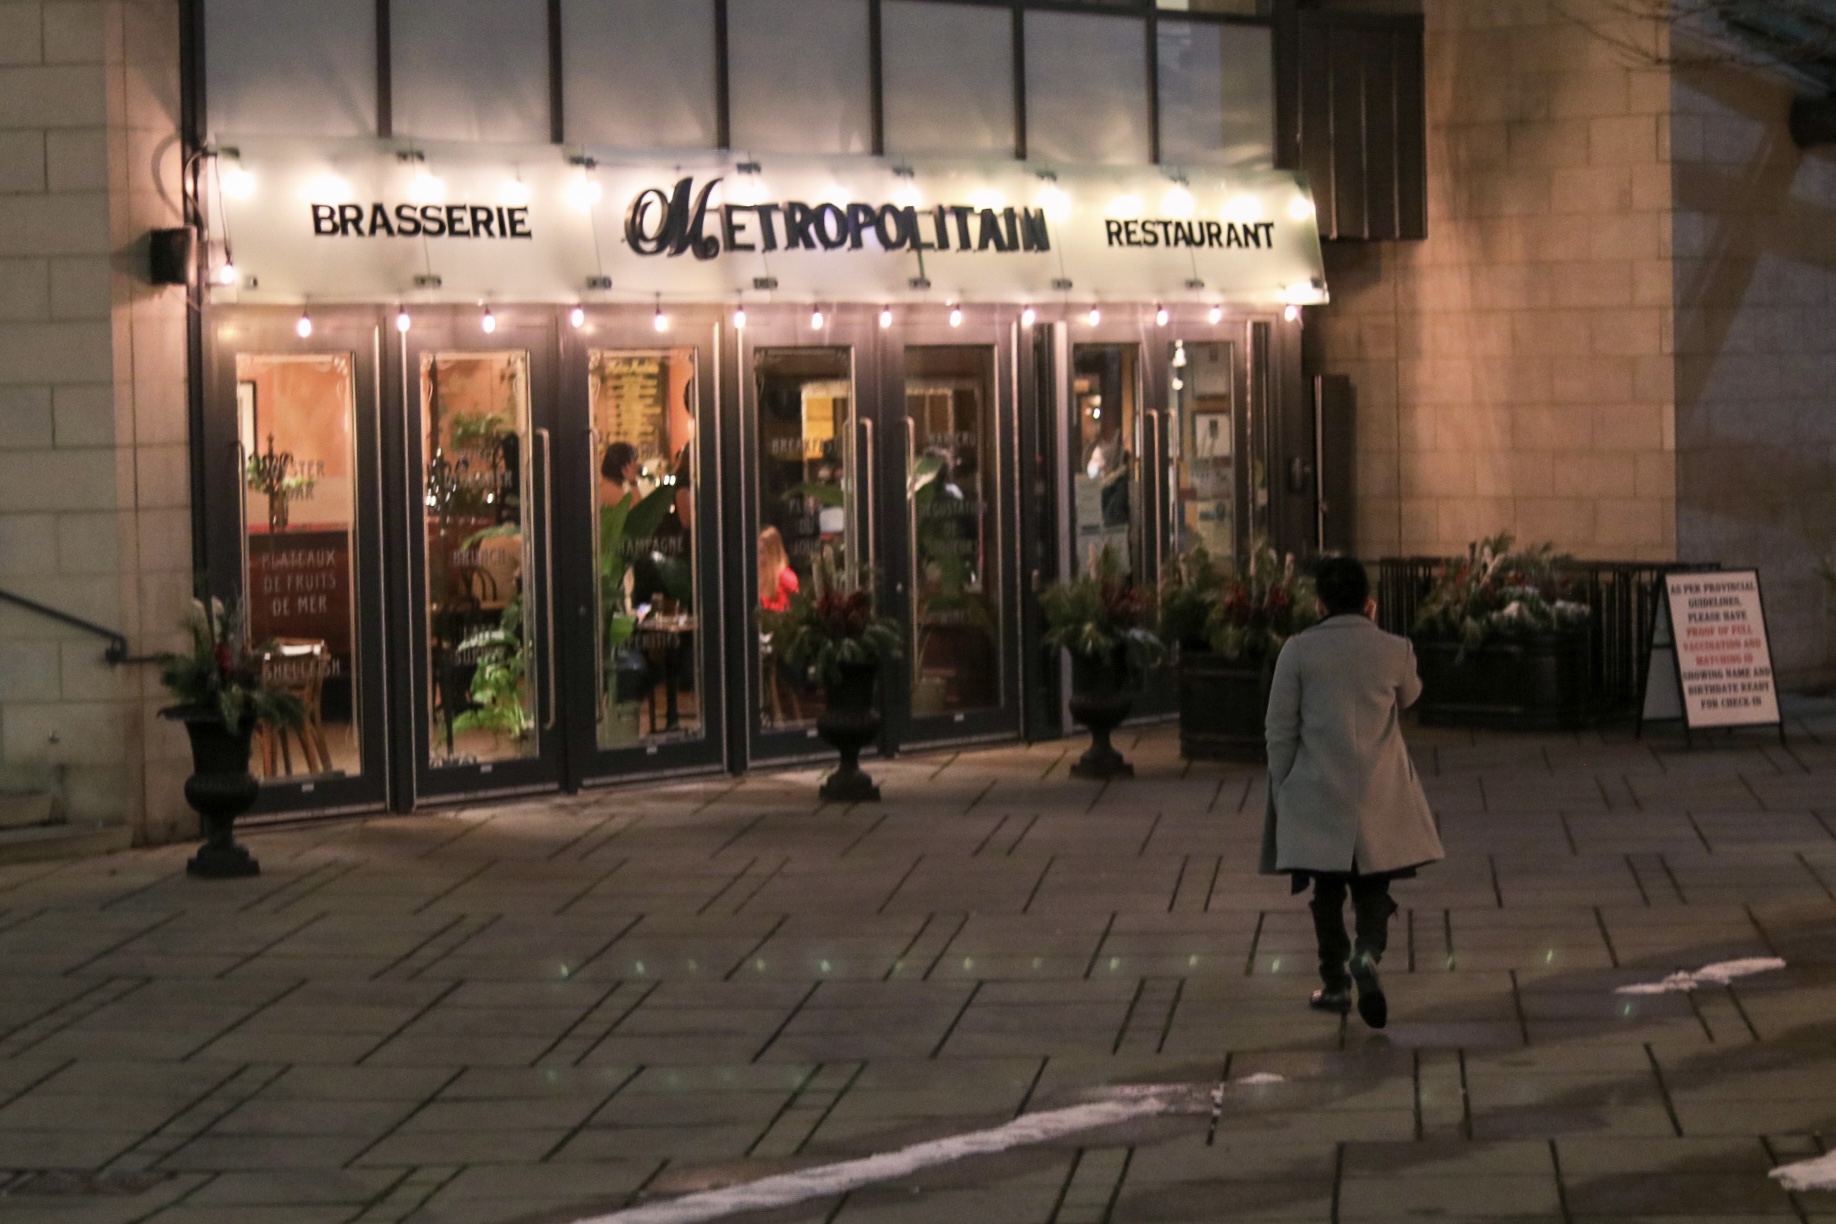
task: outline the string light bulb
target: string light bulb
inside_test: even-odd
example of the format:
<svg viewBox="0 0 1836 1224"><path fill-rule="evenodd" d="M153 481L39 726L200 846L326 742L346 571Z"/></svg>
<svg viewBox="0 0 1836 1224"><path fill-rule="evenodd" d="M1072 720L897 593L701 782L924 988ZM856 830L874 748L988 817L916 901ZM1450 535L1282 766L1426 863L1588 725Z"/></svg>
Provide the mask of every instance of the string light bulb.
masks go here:
<svg viewBox="0 0 1836 1224"><path fill-rule="evenodd" d="M1213 306L1208 313L1208 320L1212 325L1216 325L1222 322L1223 316L1223 311L1221 307L1217 306Z"/></svg>
<svg viewBox="0 0 1836 1224"><path fill-rule="evenodd" d="M577 330L583 327L586 321L586 313L583 307L576 304L569 312L569 322L572 327Z"/></svg>
<svg viewBox="0 0 1836 1224"><path fill-rule="evenodd" d="M670 326L669 316L661 310L660 300L653 315L653 328L659 334L667 332Z"/></svg>
<svg viewBox="0 0 1836 1224"><path fill-rule="evenodd" d="M812 330L821 330L825 324L825 317L819 306L812 309L810 317L810 326Z"/></svg>
<svg viewBox="0 0 1836 1224"><path fill-rule="evenodd" d="M493 334L497 327L497 320L488 305L484 310L481 320L481 328L487 334Z"/></svg>
<svg viewBox="0 0 1836 1224"><path fill-rule="evenodd" d="M412 323L411 317L405 308L398 308L395 318L395 327L398 333L406 334L411 329Z"/></svg>
<svg viewBox="0 0 1836 1224"><path fill-rule="evenodd" d="M953 328L957 328L961 326L963 319L963 313L960 306L952 306L948 317L949 325Z"/></svg>
<svg viewBox="0 0 1836 1224"><path fill-rule="evenodd" d="M735 330L744 330L746 326L747 316L745 308L742 305L735 308L732 315L731 323Z"/></svg>
<svg viewBox="0 0 1836 1224"><path fill-rule="evenodd" d="M889 329L893 324L894 318L892 310L888 307L883 307L878 316L878 324L881 329Z"/></svg>
<svg viewBox="0 0 1836 1224"><path fill-rule="evenodd" d="M1299 306L1294 304L1290 304L1283 310L1283 317L1286 322L1291 323L1299 322L1301 315L1301 311Z"/></svg>
<svg viewBox="0 0 1836 1224"><path fill-rule="evenodd" d="M1089 325L1096 326L1100 324L1102 319L1100 308L1093 305L1088 312L1087 319Z"/></svg>
<svg viewBox="0 0 1836 1224"><path fill-rule="evenodd" d="M1183 346L1183 341L1177 341L1171 364L1176 368L1184 368L1188 363L1188 357Z"/></svg>
<svg viewBox="0 0 1836 1224"><path fill-rule="evenodd" d="M298 337L302 339L309 338L313 332L313 324L308 310L303 309L302 313L296 323L295 330Z"/></svg>
<svg viewBox="0 0 1836 1224"><path fill-rule="evenodd" d="M1028 305L1022 309L1020 320L1022 327L1031 327L1035 324L1037 317L1037 313L1034 307Z"/></svg>
<svg viewBox="0 0 1836 1224"><path fill-rule="evenodd" d="M1163 305L1157 305L1155 315L1155 321L1157 326L1166 327L1170 317L1169 312Z"/></svg>
<svg viewBox="0 0 1836 1224"><path fill-rule="evenodd" d="M232 259L226 255L226 260L218 270L217 275L218 283L225 286L232 286L237 283L238 271Z"/></svg>

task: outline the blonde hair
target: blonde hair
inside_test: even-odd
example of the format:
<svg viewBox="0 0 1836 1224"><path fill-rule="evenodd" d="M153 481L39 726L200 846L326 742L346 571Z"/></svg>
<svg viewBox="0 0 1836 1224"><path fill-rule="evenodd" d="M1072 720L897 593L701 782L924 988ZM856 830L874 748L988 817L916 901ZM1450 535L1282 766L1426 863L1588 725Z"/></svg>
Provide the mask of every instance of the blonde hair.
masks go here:
<svg viewBox="0 0 1836 1224"><path fill-rule="evenodd" d="M770 603L778 599L780 575L789 565L787 552L780 533L775 527L768 526L760 532L758 543L758 591L761 604Z"/></svg>

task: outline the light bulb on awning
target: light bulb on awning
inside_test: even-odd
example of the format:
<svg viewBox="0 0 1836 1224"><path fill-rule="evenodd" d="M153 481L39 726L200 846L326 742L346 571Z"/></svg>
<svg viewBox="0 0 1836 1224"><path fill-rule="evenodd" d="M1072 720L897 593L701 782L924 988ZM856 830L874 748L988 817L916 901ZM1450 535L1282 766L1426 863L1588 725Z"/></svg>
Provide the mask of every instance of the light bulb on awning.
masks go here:
<svg viewBox="0 0 1836 1224"><path fill-rule="evenodd" d="M308 310L303 310L301 315L297 321L295 329L299 338L304 339L309 338L313 332L313 324Z"/></svg>
<svg viewBox="0 0 1836 1224"><path fill-rule="evenodd" d="M1301 316L1301 311L1299 306L1291 304L1284 309L1283 316L1284 320L1289 323L1293 323L1298 322Z"/></svg>
<svg viewBox="0 0 1836 1224"><path fill-rule="evenodd" d="M953 306L950 311L948 319L949 324L953 329L961 326L963 319L963 313L960 306Z"/></svg>
<svg viewBox="0 0 1836 1224"><path fill-rule="evenodd" d="M1101 312L1099 307L1092 306L1088 312L1087 321L1092 326L1096 326L1100 324L1101 320Z"/></svg>
<svg viewBox="0 0 1836 1224"><path fill-rule="evenodd" d="M1223 311L1221 307L1213 306L1208 313L1208 319L1211 324L1216 325L1222 322L1223 316Z"/></svg>
<svg viewBox="0 0 1836 1224"><path fill-rule="evenodd" d="M237 283L238 271L233 261L228 258L218 270L217 275L218 283L225 286L232 286Z"/></svg>
<svg viewBox="0 0 1836 1224"><path fill-rule="evenodd" d="M586 320L586 313L582 306L576 305L570 310L569 317L570 325L576 329L582 328Z"/></svg>
<svg viewBox="0 0 1836 1224"><path fill-rule="evenodd" d="M237 166L224 171L221 177L221 188L224 195L237 199L249 199L255 192L255 178L247 169Z"/></svg>
<svg viewBox="0 0 1836 1224"><path fill-rule="evenodd" d="M662 311L659 303L653 316L653 329L660 334L668 331L670 326L670 320L668 315Z"/></svg>
<svg viewBox="0 0 1836 1224"><path fill-rule="evenodd" d="M819 307L813 309L810 318L810 327L814 330L821 330L825 324L825 318L823 313Z"/></svg>
<svg viewBox="0 0 1836 1224"><path fill-rule="evenodd" d="M1176 342L1176 345L1172 361L1172 365L1176 368L1184 368L1188 363L1188 358L1183 346L1183 342Z"/></svg>
<svg viewBox="0 0 1836 1224"><path fill-rule="evenodd" d="M481 328L487 334L493 334L497 327L497 321L492 311L486 306L481 319Z"/></svg>
<svg viewBox="0 0 1836 1224"><path fill-rule="evenodd" d="M890 307L885 307L880 312L878 318L878 324L881 329L889 329L892 325L894 320L894 316Z"/></svg>
<svg viewBox="0 0 1836 1224"><path fill-rule="evenodd" d="M1291 219L1302 222L1315 214L1315 206L1311 200L1304 196L1295 196L1288 205L1288 213Z"/></svg>
<svg viewBox="0 0 1836 1224"><path fill-rule="evenodd" d="M411 317L405 308L399 308L395 318L395 327L398 332L405 334L411 329L412 323Z"/></svg>
<svg viewBox="0 0 1836 1224"><path fill-rule="evenodd" d="M1022 311L1020 317L1020 322L1023 327L1030 327L1034 325L1037 318L1037 314L1035 308L1028 304Z"/></svg>
<svg viewBox="0 0 1836 1224"><path fill-rule="evenodd" d="M1170 316L1168 310L1163 306L1156 306L1155 321L1157 326L1165 327L1168 324Z"/></svg>
<svg viewBox="0 0 1836 1224"><path fill-rule="evenodd" d="M747 317L745 308L739 305L733 312L731 321L735 330L743 330L746 326Z"/></svg>

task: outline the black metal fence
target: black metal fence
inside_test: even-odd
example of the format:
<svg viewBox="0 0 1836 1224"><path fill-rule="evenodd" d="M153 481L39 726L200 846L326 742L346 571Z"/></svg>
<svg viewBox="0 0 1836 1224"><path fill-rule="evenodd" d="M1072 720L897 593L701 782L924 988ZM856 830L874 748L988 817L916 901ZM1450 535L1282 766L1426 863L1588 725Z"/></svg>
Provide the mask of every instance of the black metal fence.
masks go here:
<svg viewBox="0 0 1836 1224"><path fill-rule="evenodd" d="M1635 716L1640 693L1642 670L1649 653L1653 615L1666 573L1717 570L1720 564L1575 561L1563 565L1563 572L1577 583L1577 599L1591 608L1591 674L1598 716L1606 719ZM1406 635L1414 628L1419 605L1432 588L1436 572L1449 561L1444 558L1405 557L1380 560L1378 598L1380 623L1390 632Z"/></svg>

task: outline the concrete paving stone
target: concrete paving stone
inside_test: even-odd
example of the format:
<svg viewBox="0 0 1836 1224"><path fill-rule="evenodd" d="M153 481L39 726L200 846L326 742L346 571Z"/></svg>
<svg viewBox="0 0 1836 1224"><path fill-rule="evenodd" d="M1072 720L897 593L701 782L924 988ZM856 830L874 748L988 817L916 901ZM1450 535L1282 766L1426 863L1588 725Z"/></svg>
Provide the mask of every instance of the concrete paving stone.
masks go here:
<svg viewBox="0 0 1836 1224"><path fill-rule="evenodd" d="M658 1159L667 1158L674 1164L694 1164L738 1159L745 1156L764 1131L764 1124L755 1125L612 1126L583 1128L547 1158L555 1162Z"/></svg>
<svg viewBox="0 0 1836 1224"><path fill-rule="evenodd" d="M385 1034L359 1033L290 1032L267 1029L239 1028L199 1048L190 1058L221 1064L256 1062L283 1062L309 1065L346 1066L360 1061L373 1052L384 1039Z"/></svg>
<svg viewBox="0 0 1836 1224"><path fill-rule="evenodd" d="M249 1170L342 1168L372 1142L374 1137L339 1135L206 1135L192 1139L156 1163L160 1170L207 1172Z"/></svg>
<svg viewBox="0 0 1836 1224"><path fill-rule="evenodd" d="M396 1171L357 1169L316 1169L312 1170L272 1170L257 1172L228 1172L215 1175L187 1195L184 1201L188 1207L287 1206L327 1204L364 1205L378 1198L400 1179Z"/></svg>
<svg viewBox="0 0 1836 1224"><path fill-rule="evenodd" d="M567 1125L575 1125L584 1121L595 1127L667 1127L701 1125L752 1125L761 1130L793 1099L793 1092L780 1091L754 1091L658 1093L623 1093Z"/></svg>
<svg viewBox="0 0 1836 1224"><path fill-rule="evenodd" d="M416 1110L417 1103L404 1101L304 1100L268 1099L263 1095L242 1104L212 1123L206 1133L215 1136L379 1136L390 1131Z"/></svg>
<svg viewBox="0 0 1836 1224"><path fill-rule="evenodd" d="M356 1167L402 1167L442 1163L473 1164L529 1164L547 1159L572 1133L573 1127L520 1127L512 1129L414 1131L404 1128L376 1141L355 1157Z"/></svg>
<svg viewBox="0 0 1836 1224"><path fill-rule="evenodd" d="M160 1224L347 1224L352 1214L348 1205L258 1205L212 1206L186 1203L170 1207L149 1218L149 1224L156 1221Z"/></svg>

